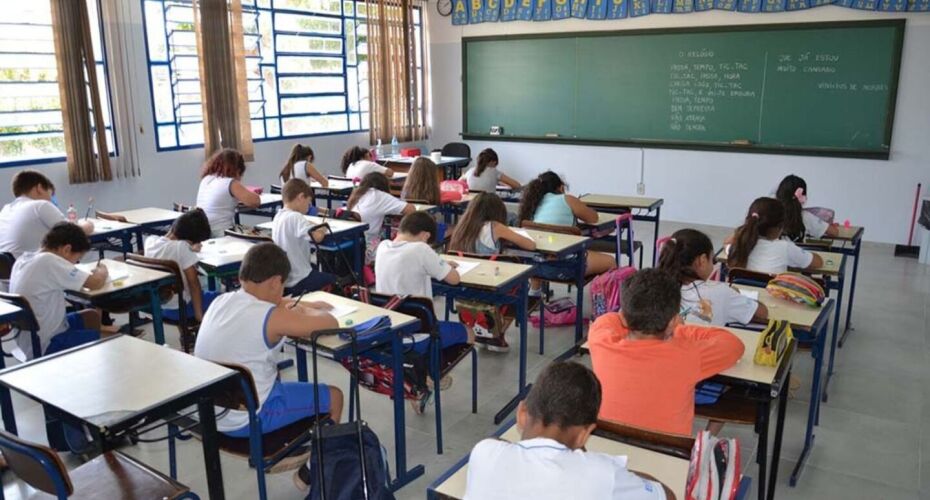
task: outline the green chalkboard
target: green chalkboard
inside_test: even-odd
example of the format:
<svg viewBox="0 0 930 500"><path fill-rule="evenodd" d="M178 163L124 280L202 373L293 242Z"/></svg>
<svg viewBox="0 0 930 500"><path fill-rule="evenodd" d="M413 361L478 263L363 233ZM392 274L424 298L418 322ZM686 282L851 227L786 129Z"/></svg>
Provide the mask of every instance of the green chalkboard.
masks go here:
<svg viewBox="0 0 930 500"><path fill-rule="evenodd" d="M661 30L570 33L464 38L463 43L463 134L464 138L709 149L882 158L889 154L905 21L880 21L740 26ZM491 126L503 127L503 135L490 136Z"/></svg>

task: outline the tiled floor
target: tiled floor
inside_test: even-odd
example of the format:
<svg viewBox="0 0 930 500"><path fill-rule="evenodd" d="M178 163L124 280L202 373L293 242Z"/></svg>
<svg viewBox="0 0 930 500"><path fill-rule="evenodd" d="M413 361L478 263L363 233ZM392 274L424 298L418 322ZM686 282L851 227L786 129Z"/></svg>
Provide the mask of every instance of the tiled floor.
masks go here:
<svg viewBox="0 0 930 500"><path fill-rule="evenodd" d="M930 456L930 352L928 344L927 308L930 285L927 268L910 259L894 258L891 245L865 244L853 317L855 330L846 346L837 353L836 375L830 389L829 403L824 403L815 446L797 488L788 487L787 478L800 452L805 427L812 362L806 352L796 357L795 372L805 383L789 403L777 494L779 498L820 499L903 499L930 498L930 461L924 463L923 456ZM509 354L479 352L479 413L470 413L470 363L463 363L454 371L455 385L443 394L444 454L436 454L434 413L431 407L424 416L407 415L408 464L426 464L426 474L396 493L399 500L425 498L426 485L468 452L475 443L495 430L492 417L515 392L518 354L515 348ZM362 395L362 413L393 457L394 443L391 407L388 398L365 391ZM227 499L252 499L258 497L254 473L242 459L224 455L222 459ZM569 328L547 330L546 356L537 355L537 332L531 328L528 364L530 380L556 355L569 347L573 338ZM199 441L180 443L180 479L206 498L205 478ZM34 404L17 396L15 404L22 437L44 442L43 416ZM167 445L159 443L129 447L123 451L167 472ZM751 429L729 426L723 433L741 438L746 475L755 476L754 455L755 437ZM270 499L301 499L291 483L290 474L268 475ZM322 379L347 390L347 372L328 361L321 364ZM13 480L9 473L4 476L6 498L28 498L35 493ZM719 245L725 232L722 228L704 228ZM681 225L663 222L662 234L668 234ZM637 234L651 234L651 227L643 226ZM291 369L282 376L289 380L297 377Z"/></svg>

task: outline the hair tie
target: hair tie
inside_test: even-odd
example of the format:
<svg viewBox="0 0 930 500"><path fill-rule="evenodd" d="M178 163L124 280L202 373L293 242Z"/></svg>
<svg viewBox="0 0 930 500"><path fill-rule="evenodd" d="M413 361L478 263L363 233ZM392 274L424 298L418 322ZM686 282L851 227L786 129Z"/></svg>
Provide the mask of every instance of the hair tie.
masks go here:
<svg viewBox="0 0 930 500"><path fill-rule="evenodd" d="M804 188L800 187L799 187L795 190L794 195L795 199L802 205L806 204L807 199L806 195L804 193Z"/></svg>
<svg viewBox="0 0 930 500"><path fill-rule="evenodd" d="M669 242L677 244L677 239L673 238L669 238Z"/></svg>
<svg viewBox="0 0 930 500"><path fill-rule="evenodd" d="M759 219L759 214L755 212L752 212L750 215L751 218L755 219Z"/></svg>

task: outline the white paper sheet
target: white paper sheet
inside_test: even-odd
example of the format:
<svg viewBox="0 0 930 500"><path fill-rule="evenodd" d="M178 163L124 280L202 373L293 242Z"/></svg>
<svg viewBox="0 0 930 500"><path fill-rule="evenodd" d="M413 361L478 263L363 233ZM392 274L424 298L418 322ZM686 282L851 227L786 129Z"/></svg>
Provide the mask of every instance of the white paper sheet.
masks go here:
<svg viewBox="0 0 930 500"><path fill-rule="evenodd" d="M476 262L458 260L454 259L447 259L448 262L454 262L458 265L457 270L460 276L464 275L478 267L480 263Z"/></svg>
<svg viewBox="0 0 930 500"><path fill-rule="evenodd" d="M359 309L356 307L343 304L331 304L332 308L329 312L333 317L338 319L356 312Z"/></svg>
<svg viewBox="0 0 930 500"><path fill-rule="evenodd" d="M757 301L759 300L759 291L740 289L739 291L741 295Z"/></svg>
<svg viewBox="0 0 930 500"><path fill-rule="evenodd" d="M532 240L534 239L530 234L529 232L524 229L520 228L511 228L514 232L522 236Z"/></svg>
<svg viewBox="0 0 930 500"><path fill-rule="evenodd" d="M108 268L109 275L107 281L108 283L129 278L130 274L128 268L124 265L116 266L111 264ZM75 265L81 270L92 274L98 263L90 262L92 263L85 263Z"/></svg>

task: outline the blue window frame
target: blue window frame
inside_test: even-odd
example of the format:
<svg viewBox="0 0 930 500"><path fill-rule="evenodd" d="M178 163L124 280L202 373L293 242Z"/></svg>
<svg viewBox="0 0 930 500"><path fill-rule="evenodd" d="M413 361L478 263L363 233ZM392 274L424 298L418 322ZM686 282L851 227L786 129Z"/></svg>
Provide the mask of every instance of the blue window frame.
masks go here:
<svg viewBox="0 0 930 500"><path fill-rule="evenodd" d="M369 120L366 11L364 0L242 0L246 58L246 72L253 139L257 141L367 131ZM142 0L152 102L159 151L195 147L203 145L203 132L200 81L191 0ZM415 16L418 61L417 68L422 73L423 38L421 12L417 9Z"/></svg>
<svg viewBox="0 0 930 500"><path fill-rule="evenodd" d="M63 129L51 15L49 0L30 0L16 3L15 7L5 9L0 20L0 167L17 166L62 161L66 154ZM112 129L113 116L110 104L106 62L97 0L86 0L88 4L100 97L109 152L115 155L117 145Z"/></svg>

